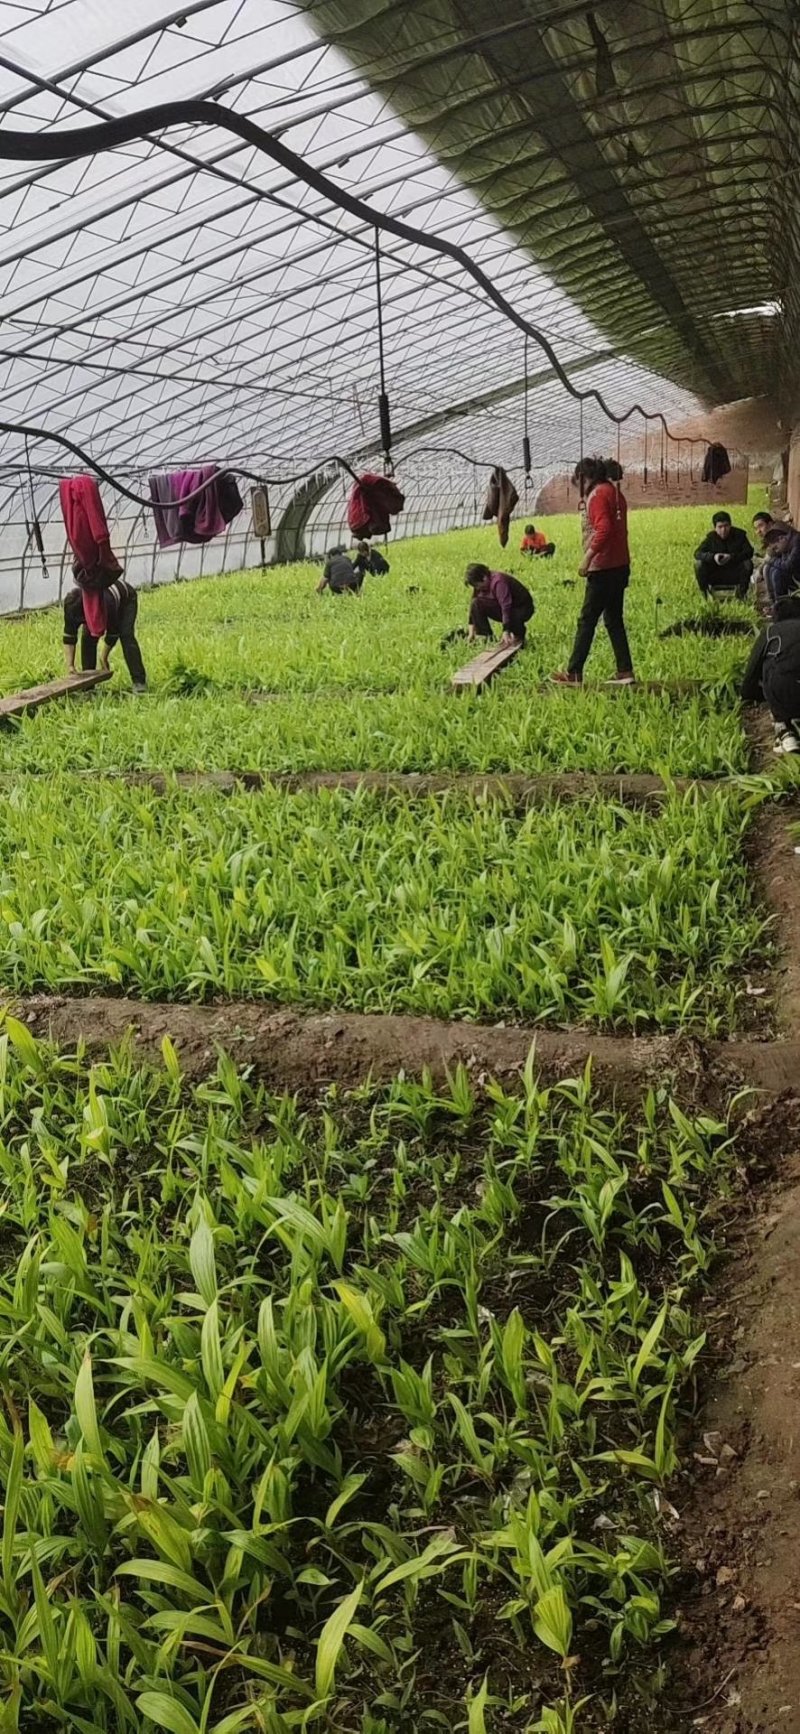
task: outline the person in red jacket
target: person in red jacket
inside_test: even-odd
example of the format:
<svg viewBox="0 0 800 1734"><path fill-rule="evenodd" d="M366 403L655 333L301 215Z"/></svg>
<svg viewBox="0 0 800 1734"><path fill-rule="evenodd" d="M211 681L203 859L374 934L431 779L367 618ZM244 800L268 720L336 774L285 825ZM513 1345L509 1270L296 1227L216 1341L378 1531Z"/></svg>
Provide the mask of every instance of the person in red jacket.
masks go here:
<svg viewBox="0 0 800 1734"><path fill-rule="evenodd" d="M584 559L579 571L586 580L586 594L567 671L554 674L551 678L559 685L578 685L582 683L584 666L590 652L598 623L602 618L616 658L616 673L610 685L633 685L635 680L629 644L624 622L624 598L630 575L630 555L627 531L627 505L619 485L621 471L615 462L592 458L580 460L572 479L586 489L584 523Z"/></svg>

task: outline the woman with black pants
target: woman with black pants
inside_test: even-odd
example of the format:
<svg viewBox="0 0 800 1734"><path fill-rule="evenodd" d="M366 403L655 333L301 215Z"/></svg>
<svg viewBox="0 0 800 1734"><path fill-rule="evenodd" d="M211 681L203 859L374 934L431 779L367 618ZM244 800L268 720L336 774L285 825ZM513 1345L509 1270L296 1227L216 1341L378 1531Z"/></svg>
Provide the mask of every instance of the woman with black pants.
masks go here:
<svg viewBox="0 0 800 1734"><path fill-rule="evenodd" d="M579 575L586 579L586 594L567 671L554 674L552 678L557 685L582 685L584 666L590 652L598 623L602 618L616 658L616 673L609 685L633 685L635 680L624 618L624 598L630 575L630 556L627 532L627 504L619 485L620 470L616 464L598 459L583 459L576 468L573 480L587 488L584 524L585 552Z"/></svg>
<svg viewBox="0 0 800 1734"><path fill-rule="evenodd" d="M118 577L101 592L101 617L97 615L81 583L64 598L64 632L65 662L68 673L74 673L76 649L79 632L81 637L81 666L84 671L97 669L98 637L103 636L104 644L100 654L100 667L107 670L109 664L109 653L119 641L135 693L146 691L147 677L135 629L138 610L138 596L133 586Z"/></svg>

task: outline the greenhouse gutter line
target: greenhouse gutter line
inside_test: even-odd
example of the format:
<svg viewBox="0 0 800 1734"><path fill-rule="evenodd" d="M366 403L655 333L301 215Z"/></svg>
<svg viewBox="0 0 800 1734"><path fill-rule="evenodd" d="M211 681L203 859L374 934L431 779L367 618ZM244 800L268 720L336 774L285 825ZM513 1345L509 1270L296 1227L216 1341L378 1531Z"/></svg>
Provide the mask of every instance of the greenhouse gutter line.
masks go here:
<svg viewBox="0 0 800 1734"><path fill-rule="evenodd" d="M44 995L14 1000L13 1009L38 1036L74 1049L80 1043L93 1058L131 1037L140 1057L159 1059L166 1035L174 1042L187 1080L210 1075L222 1050L279 1090L297 1090L304 1096L334 1084L343 1088L391 1079L401 1072L416 1076L427 1066L438 1079L461 1063L478 1079L520 1074L533 1046L540 1074L553 1080L580 1075L591 1060L595 1080L638 1093L650 1083L661 1084L671 1071L694 1074L701 1090L706 1079L709 1093L719 1095L736 1082L776 1095L797 1088L800 1077L800 1042L709 1041L686 1034L632 1037L595 1034L591 1030L476 1024L390 1014L314 1013L238 1001L213 1005L190 1005L97 996L78 998Z"/></svg>
<svg viewBox="0 0 800 1734"><path fill-rule="evenodd" d="M667 779L647 773L594 773L581 771L533 774L480 772L322 771L198 770L118 769L88 768L66 773L87 780L120 782L129 787L146 787L163 796L176 790L214 790L225 795L242 791L257 793L270 788L290 793L329 791L359 792L416 799L450 794L468 799L501 799L520 809L560 800L575 801L605 798L633 808L659 805L673 796L695 792L708 796L736 784L735 775ZM0 787L16 786L23 777L39 778L62 774L35 767L0 773Z"/></svg>

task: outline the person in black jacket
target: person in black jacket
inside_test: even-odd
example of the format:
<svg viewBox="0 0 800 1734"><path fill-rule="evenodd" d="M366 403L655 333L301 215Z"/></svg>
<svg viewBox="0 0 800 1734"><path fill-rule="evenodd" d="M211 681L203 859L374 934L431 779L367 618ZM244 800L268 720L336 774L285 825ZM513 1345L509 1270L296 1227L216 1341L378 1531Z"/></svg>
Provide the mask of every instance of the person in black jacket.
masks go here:
<svg viewBox="0 0 800 1734"><path fill-rule="evenodd" d="M800 533L788 524L776 523L766 531L763 540L767 570L766 581L769 598L774 607L782 598L789 596L800 589Z"/></svg>
<svg viewBox="0 0 800 1734"><path fill-rule="evenodd" d="M389 563L379 550L371 547L368 541L361 541L356 545L355 558L351 557L351 562L361 584L367 572L375 577L388 574L390 570Z"/></svg>
<svg viewBox="0 0 800 1734"><path fill-rule="evenodd" d="M118 576L103 592L106 620L106 628L100 658L100 669L108 669L110 651L120 642L135 694L146 692L147 676L135 630L138 610L138 597L135 588ZM75 673L76 649L79 633L81 637L81 666L84 671L96 669L98 657L98 638L91 633L86 621L83 590L78 586L66 595L63 606L65 662L67 673Z"/></svg>
<svg viewBox="0 0 800 1734"><path fill-rule="evenodd" d="M774 751L780 753L800 753L800 594L781 599L776 603L774 618L766 623L757 637L741 684L740 695L746 703L766 702L772 715L776 738Z"/></svg>
<svg viewBox="0 0 800 1734"><path fill-rule="evenodd" d="M753 548L745 530L733 526L728 511L717 511L713 517L713 529L695 551L695 573L699 587L705 596L713 589L734 590L739 598L746 598L753 570Z"/></svg>
<svg viewBox="0 0 800 1734"><path fill-rule="evenodd" d="M326 556L321 580L317 587L318 595L330 588L332 593L338 595L347 593L357 594L361 587L362 577L356 571L352 561L340 546L330 550Z"/></svg>

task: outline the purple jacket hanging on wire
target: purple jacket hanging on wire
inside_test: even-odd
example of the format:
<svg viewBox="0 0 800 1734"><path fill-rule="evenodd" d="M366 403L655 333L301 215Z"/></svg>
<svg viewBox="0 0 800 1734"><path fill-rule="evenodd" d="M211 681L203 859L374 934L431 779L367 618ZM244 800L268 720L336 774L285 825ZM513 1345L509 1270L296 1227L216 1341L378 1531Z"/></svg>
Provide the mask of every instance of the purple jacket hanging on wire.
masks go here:
<svg viewBox="0 0 800 1734"><path fill-rule="evenodd" d="M230 473L220 471L217 465L210 464L169 474L161 473L149 477L150 489L159 544L163 547L173 546L179 542L204 543L222 533L244 507L236 481Z"/></svg>

